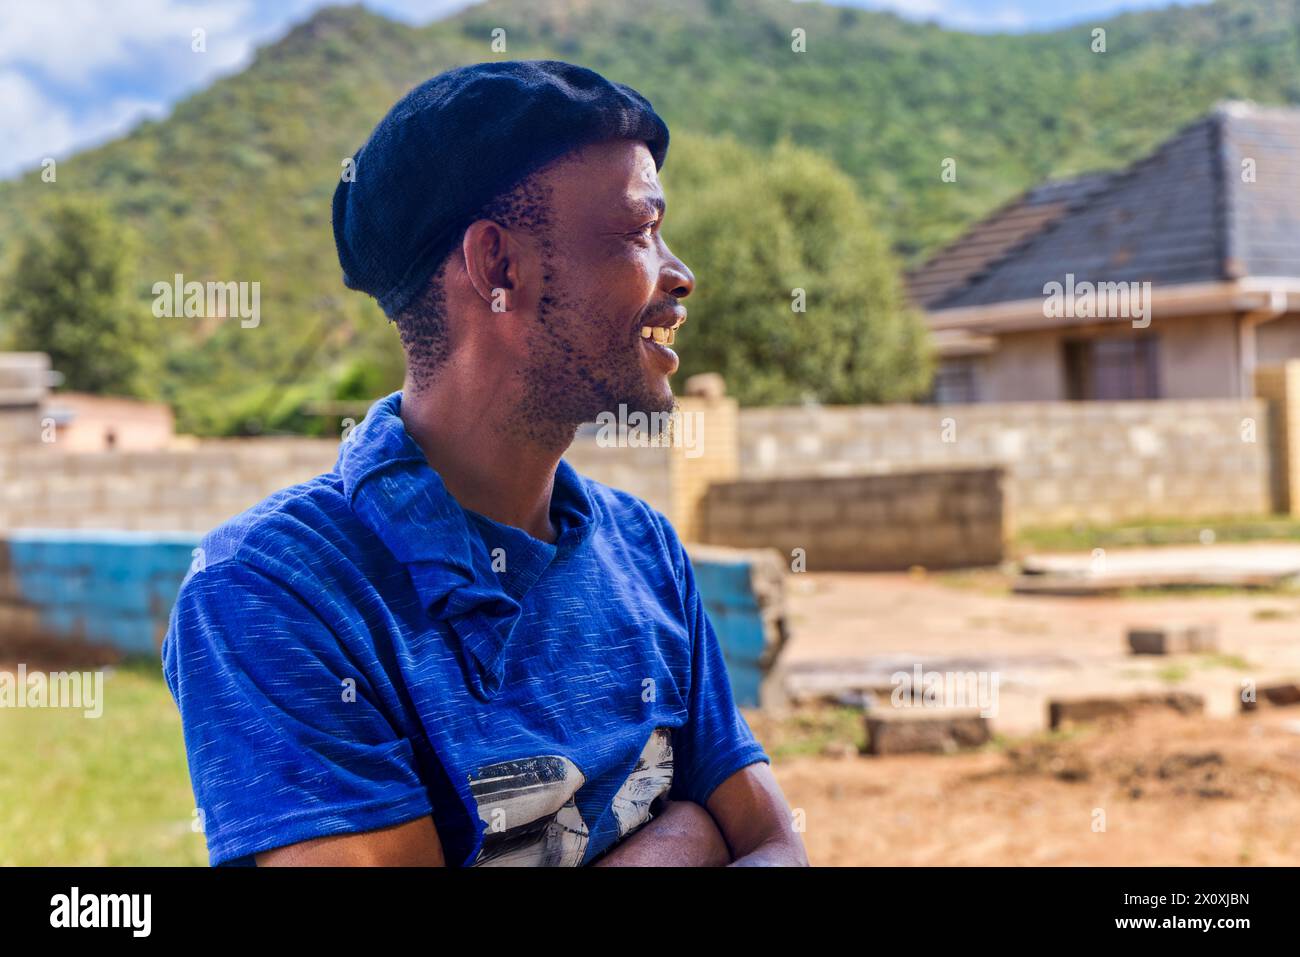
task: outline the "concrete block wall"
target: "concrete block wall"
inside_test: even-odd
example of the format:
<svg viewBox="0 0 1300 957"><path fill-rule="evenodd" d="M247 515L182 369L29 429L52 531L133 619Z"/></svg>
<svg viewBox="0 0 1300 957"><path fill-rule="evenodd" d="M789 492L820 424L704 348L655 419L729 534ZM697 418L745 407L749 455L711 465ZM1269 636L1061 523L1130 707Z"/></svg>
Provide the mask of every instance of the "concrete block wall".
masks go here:
<svg viewBox="0 0 1300 957"><path fill-rule="evenodd" d="M337 441L293 439L252 439L199 442L192 447L150 452L120 451L88 453L66 452L54 445L0 450L0 531L28 528L206 532L275 491L332 469L338 453Z"/></svg>
<svg viewBox="0 0 1300 957"><path fill-rule="evenodd" d="M913 565L941 568L995 564L1003 560L1004 476L1000 468L939 469L892 474L747 480L714 484L705 500L703 541L737 547L772 546L790 562L801 548L807 571L905 569Z"/></svg>
<svg viewBox="0 0 1300 957"><path fill-rule="evenodd" d="M73 452L42 444L0 449L0 530L30 528L206 532L278 490L333 469L340 446L333 440L264 438L201 441L190 446L157 451ZM666 513L672 511L669 455L681 451L664 448L598 448L593 436L580 436L567 457L580 473L641 496Z"/></svg>
<svg viewBox="0 0 1300 957"><path fill-rule="evenodd" d="M889 473L923 467L1004 467L1010 525L1060 525L1082 520L1103 523L1159 518L1246 516L1268 513L1272 507L1268 406L1261 398L1116 402L1082 402L745 409L740 414L740 474L747 479Z"/></svg>
<svg viewBox="0 0 1300 957"><path fill-rule="evenodd" d="M670 490L668 517L682 540L699 541L703 533L705 501L709 490L714 483L732 480L737 477L739 468L739 441L738 437L739 407L736 399L720 396L687 396L678 400L681 414L696 416L699 426L697 454L688 455L679 449L670 449L669 466Z"/></svg>
<svg viewBox="0 0 1300 957"><path fill-rule="evenodd" d="M1260 432L1259 440L1267 443L1274 464L1271 470L1271 493L1275 510L1285 514L1300 514L1300 361L1293 360L1284 363L1255 370L1255 394L1268 403L1269 417L1266 430Z"/></svg>
<svg viewBox="0 0 1300 957"><path fill-rule="evenodd" d="M36 352L0 352L0 449L34 445L42 440L42 405L48 392L50 373L50 361L47 354Z"/></svg>
<svg viewBox="0 0 1300 957"><path fill-rule="evenodd" d="M667 514L671 511L670 448L646 447L603 447L597 444L595 427L583 427L564 457L581 475L641 497L654 507Z"/></svg>
<svg viewBox="0 0 1300 957"><path fill-rule="evenodd" d="M39 640L107 646L118 652L151 655L158 653L177 591L194 558L200 536L190 533L149 533L35 530L10 532L0 543L0 640L11 643Z"/></svg>

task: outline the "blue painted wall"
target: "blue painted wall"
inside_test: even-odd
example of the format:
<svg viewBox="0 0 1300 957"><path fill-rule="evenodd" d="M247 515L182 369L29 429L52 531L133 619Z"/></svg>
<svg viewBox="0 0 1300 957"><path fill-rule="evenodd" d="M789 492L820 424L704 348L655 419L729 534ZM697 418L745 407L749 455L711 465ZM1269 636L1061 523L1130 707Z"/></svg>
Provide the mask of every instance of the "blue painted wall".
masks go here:
<svg viewBox="0 0 1300 957"><path fill-rule="evenodd" d="M35 530L7 532L7 591L36 610L40 631L54 639L80 640L109 645L127 653L153 654L166 628L169 613L201 536L193 533L138 533L118 531L77 531Z"/></svg>
<svg viewBox="0 0 1300 957"><path fill-rule="evenodd" d="M751 563L740 557L733 561L709 560L692 558L698 588L708 615L714 626L726 663L736 703L743 707L758 707L759 691L763 676L760 660L766 647L766 636L761 612L751 585Z"/></svg>

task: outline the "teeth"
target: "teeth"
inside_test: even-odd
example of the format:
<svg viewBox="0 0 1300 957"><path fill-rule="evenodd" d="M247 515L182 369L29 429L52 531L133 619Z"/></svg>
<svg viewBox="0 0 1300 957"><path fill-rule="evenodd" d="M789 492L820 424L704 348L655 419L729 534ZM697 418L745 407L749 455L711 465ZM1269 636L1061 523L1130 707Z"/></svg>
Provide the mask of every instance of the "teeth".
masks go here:
<svg viewBox="0 0 1300 957"><path fill-rule="evenodd" d="M665 345L671 345L675 343L676 328L681 324L679 323L673 327L647 326L641 327L641 338L646 339L652 339L654 342Z"/></svg>

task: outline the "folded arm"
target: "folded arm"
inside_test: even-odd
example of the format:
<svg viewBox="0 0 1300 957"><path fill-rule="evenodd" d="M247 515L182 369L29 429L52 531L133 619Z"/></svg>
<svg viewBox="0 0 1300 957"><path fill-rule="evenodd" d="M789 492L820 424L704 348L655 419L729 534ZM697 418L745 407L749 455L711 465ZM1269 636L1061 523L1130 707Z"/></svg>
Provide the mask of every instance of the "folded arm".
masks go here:
<svg viewBox="0 0 1300 957"><path fill-rule="evenodd" d="M671 801L663 812L600 858L593 866L808 866L804 844L793 827L792 814L768 764L759 762L737 771L716 788L707 801L707 809L689 801Z"/></svg>
<svg viewBox="0 0 1300 957"><path fill-rule="evenodd" d="M759 762L739 770L723 781L708 798L707 807L727 842L733 858L731 866L808 866L808 860L802 840L794 828L791 810L768 764Z"/></svg>
<svg viewBox="0 0 1300 957"><path fill-rule="evenodd" d="M593 863L596 867L641 866L664 866L693 867L725 866L732 861L726 842L708 810L690 801L669 801L660 813Z"/></svg>

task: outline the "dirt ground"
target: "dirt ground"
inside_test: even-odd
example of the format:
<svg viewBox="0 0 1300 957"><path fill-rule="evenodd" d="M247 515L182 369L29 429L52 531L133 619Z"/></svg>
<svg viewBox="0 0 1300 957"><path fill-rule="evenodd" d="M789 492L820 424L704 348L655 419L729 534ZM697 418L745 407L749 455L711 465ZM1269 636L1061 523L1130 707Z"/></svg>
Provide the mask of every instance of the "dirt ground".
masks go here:
<svg viewBox="0 0 1300 957"><path fill-rule="evenodd" d="M794 633L783 662L838 661L890 668L911 660L939 670L947 661L1002 673L1002 700L993 724L996 741L977 752L938 756L859 757L862 717L848 708L777 709L747 714L756 733L776 758L775 769L793 808L802 813L810 859L819 865L1274 865L1300 862L1300 708L1272 708L1241 716L1237 711L1241 681L1300 677L1300 597L1281 593L1119 598L1053 598L999 593L996 576L843 575L795 578L790 596ZM1197 691L1206 697L1206 715L1149 714L1127 723L1051 733L1045 729L1046 701L1056 695L1148 689ZM1218 654L1135 658L1125 651L1125 625L1172 620L1216 622L1221 645Z"/></svg>

